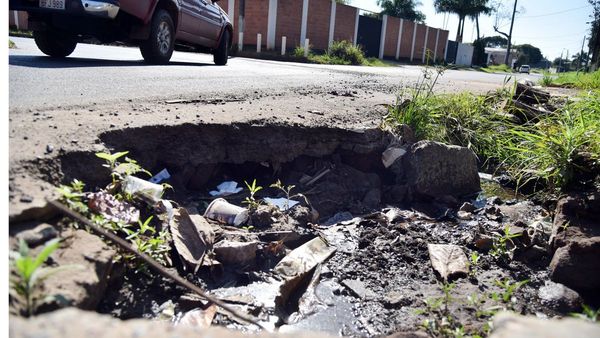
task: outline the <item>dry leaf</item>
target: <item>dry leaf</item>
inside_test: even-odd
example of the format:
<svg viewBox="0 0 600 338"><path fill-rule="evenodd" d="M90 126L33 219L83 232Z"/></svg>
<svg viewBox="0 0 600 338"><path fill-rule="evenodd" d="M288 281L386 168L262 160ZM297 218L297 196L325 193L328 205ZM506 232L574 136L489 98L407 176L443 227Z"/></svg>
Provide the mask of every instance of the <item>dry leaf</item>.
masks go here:
<svg viewBox="0 0 600 338"><path fill-rule="evenodd" d="M203 310L203 309L198 308L190 311L184 314L182 318L178 321L178 325L182 325L186 326L199 328L204 329L210 327L213 320L217 311L217 305L213 304Z"/></svg>
<svg viewBox="0 0 600 338"><path fill-rule="evenodd" d="M440 244L428 244L428 249L431 262L433 267L440 275L446 281L450 278L462 275L467 275L469 270L468 265L468 259L460 247L456 245Z"/></svg>
<svg viewBox="0 0 600 338"><path fill-rule="evenodd" d="M187 211L183 208L179 208L176 213L174 221L170 223L170 228L176 250L184 262L187 267L191 267L195 273L202 262L208 246L212 245L213 240L211 227L203 217L198 215L191 217Z"/></svg>
<svg viewBox="0 0 600 338"><path fill-rule="evenodd" d="M117 200L114 196L106 192L103 191L89 194L89 198L88 205L90 209L102 215L106 219L113 222L119 222L127 224L130 224L138 222L140 215L140 211L126 202Z"/></svg>

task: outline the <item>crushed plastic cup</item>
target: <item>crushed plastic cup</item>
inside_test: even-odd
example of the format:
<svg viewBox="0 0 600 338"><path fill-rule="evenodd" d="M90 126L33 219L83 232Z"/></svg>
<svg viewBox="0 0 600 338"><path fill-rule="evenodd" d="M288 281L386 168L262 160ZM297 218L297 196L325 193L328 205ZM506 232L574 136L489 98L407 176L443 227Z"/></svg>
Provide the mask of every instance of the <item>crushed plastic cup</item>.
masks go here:
<svg viewBox="0 0 600 338"><path fill-rule="evenodd" d="M239 226L245 223L249 217L247 208L240 207L232 204L228 202L222 198L217 198L211 202L204 213L204 217L215 220L235 226Z"/></svg>
<svg viewBox="0 0 600 338"><path fill-rule="evenodd" d="M163 193L163 186L132 176L127 176L123 181L123 191L129 194L134 195L141 195L150 199L155 202L159 201Z"/></svg>

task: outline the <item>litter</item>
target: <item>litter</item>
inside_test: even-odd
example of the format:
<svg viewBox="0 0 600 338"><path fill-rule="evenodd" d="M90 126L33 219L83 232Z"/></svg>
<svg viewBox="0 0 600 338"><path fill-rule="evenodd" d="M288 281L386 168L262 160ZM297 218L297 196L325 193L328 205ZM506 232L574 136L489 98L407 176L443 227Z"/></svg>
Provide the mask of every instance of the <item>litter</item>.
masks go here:
<svg viewBox="0 0 600 338"><path fill-rule="evenodd" d="M328 245L324 240L319 237L317 237L312 240L295 249L285 257L275 266L274 271L286 279L293 278L309 271L319 264L323 262L327 259L334 253L336 249Z"/></svg>
<svg viewBox="0 0 600 338"><path fill-rule="evenodd" d="M154 203L161 199L163 192L163 186L132 176L127 176L123 181L123 191L131 195L136 195L150 199Z"/></svg>
<svg viewBox="0 0 600 338"><path fill-rule="evenodd" d="M169 179L171 176L168 171L167 169L164 169L159 172L159 173L152 177L149 181L152 183L158 184L163 181Z"/></svg>
<svg viewBox="0 0 600 338"><path fill-rule="evenodd" d="M232 225L239 226L243 224L247 221L249 217L248 210L244 208L228 203L225 199L219 198L212 201L207 208L205 212L204 217L211 219L216 220L220 222Z"/></svg>
<svg viewBox="0 0 600 338"><path fill-rule="evenodd" d="M214 197L222 197L238 193L244 189L241 187L237 187L238 183L234 181L226 181L224 182L223 182L217 186L217 190L210 191L209 194Z"/></svg>
<svg viewBox="0 0 600 338"><path fill-rule="evenodd" d="M120 222L127 224L137 223L139 221L140 211L125 201L119 201L112 195L106 192L102 191L100 192L89 194L89 200L88 204L90 209L101 214L107 221Z"/></svg>
<svg viewBox="0 0 600 338"><path fill-rule="evenodd" d="M275 206L281 210L286 211L292 208L300 202L292 200L285 198L270 198L266 197L268 198L263 198L264 201L271 205Z"/></svg>
<svg viewBox="0 0 600 338"><path fill-rule="evenodd" d="M176 325L180 325L205 329L211 326L212 321L217 313L217 305L213 304L204 309L197 308L185 313L179 320Z"/></svg>

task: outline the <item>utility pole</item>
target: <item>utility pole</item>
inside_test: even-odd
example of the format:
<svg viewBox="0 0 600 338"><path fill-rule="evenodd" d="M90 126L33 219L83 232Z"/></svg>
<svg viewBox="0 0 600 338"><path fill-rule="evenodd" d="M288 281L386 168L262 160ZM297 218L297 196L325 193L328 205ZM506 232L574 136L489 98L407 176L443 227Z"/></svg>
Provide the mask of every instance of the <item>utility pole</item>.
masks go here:
<svg viewBox="0 0 600 338"><path fill-rule="evenodd" d="M507 51L504 62L507 65L509 65L510 52L511 48L511 43L512 33L515 17L517 4L517 0L515 0L512 15L509 33L508 34L504 32L499 31L499 19L498 21L499 16L497 16L496 22L493 27L496 32L506 37L507 39Z"/></svg>
<svg viewBox="0 0 600 338"><path fill-rule="evenodd" d="M511 45L512 32L513 28L516 11L517 5L517 0L515 0L514 5L511 22L510 28L508 36L508 42L507 53L505 57L505 64L508 65L510 55Z"/></svg>
<svg viewBox="0 0 600 338"><path fill-rule="evenodd" d="M584 38L583 38L581 50L579 56L579 60L578 65L577 74L578 76L579 70L581 67L581 66L583 59L584 44L585 44L586 37L584 34ZM586 62L587 64L587 61Z"/></svg>
<svg viewBox="0 0 600 338"><path fill-rule="evenodd" d="M561 55L559 61L559 65L557 71L557 73L560 73L562 70L562 66L563 54L564 50L565 49L561 50Z"/></svg>

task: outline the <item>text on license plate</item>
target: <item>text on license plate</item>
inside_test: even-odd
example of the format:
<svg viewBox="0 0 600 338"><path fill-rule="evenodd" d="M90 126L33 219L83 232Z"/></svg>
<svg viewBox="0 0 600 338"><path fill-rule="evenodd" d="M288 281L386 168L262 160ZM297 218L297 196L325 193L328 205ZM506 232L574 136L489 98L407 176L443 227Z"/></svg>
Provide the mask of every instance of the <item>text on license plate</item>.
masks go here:
<svg viewBox="0 0 600 338"><path fill-rule="evenodd" d="M65 0L39 0L39 7L41 8L60 9L65 9Z"/></svg>

